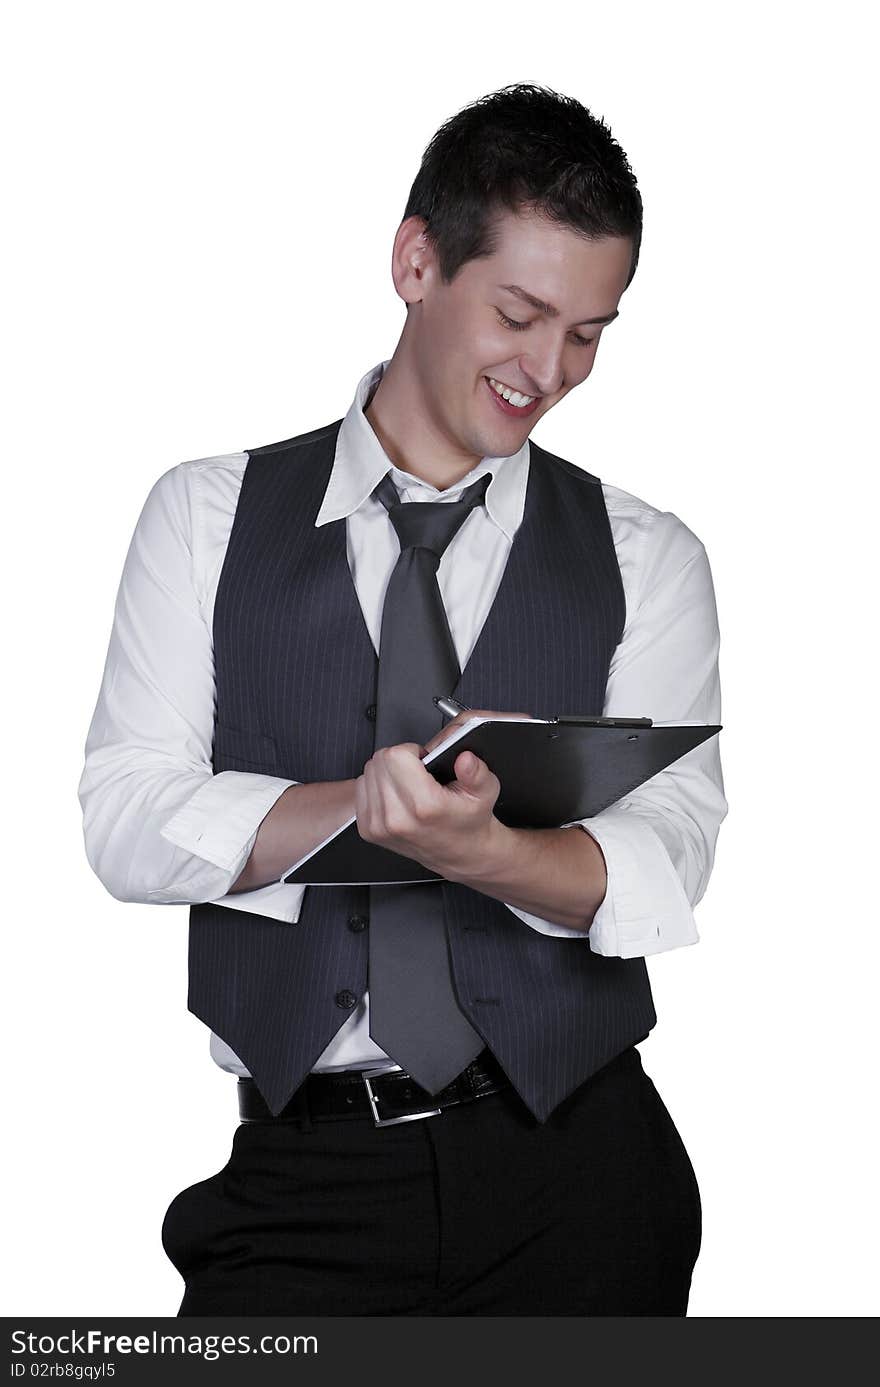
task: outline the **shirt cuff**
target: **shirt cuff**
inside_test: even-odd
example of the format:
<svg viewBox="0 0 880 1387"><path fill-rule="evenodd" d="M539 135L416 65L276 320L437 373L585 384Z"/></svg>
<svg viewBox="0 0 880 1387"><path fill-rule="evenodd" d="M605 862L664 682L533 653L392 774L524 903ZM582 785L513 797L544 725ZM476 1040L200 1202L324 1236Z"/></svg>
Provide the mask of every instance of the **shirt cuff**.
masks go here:
<svg viewBox="0 0 880 1387"><path fill-rule="evenodd" d="M700 941L692 908L666 849L652 827L629 812L613 807L590 819L573 821L561 827L581 826L597 841L605 857L608 881L605 898L596 913L588 935L591 949L602 955L626 958L647 956Z"/></svg>
<svg viewBox="0 0 880 1387"><path fill-rule="evenodd" d="M166 840L226 871L232 871L237 865L240 871L247 859L241 857L245 847L254 837L262 821L283 792L296 782L254 773L224 771L207 780L158 831Z"/></svg>
<svg viewBox="0 0 880 1387"><path fill-rule="evenodd" d="M298 782L256 773L227 771L219 773L203 784L160 830L162 837L193 855L208 861L228 874L228 886L234 884L249 858L260 824L284 791ZM211 903L287 922L295 922L299 917L305 886L278 881L252 891L221 894L211 899ZM164 893L169 900L180 899L174 886Z"/></svg>

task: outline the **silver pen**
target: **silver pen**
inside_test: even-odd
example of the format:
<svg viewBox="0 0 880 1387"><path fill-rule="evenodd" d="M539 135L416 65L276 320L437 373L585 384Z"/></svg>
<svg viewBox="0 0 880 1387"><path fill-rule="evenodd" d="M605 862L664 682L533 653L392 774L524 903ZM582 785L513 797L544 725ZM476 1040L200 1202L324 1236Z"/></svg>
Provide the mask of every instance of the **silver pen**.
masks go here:
<svg viewBox="0 0 880 1387"><path fill-rule="evenodd" d="M471 711L466 706L461 704L451 696L447 697L434 696L433 702L447 718L453 719L459 714L466 711Z"/></svg>

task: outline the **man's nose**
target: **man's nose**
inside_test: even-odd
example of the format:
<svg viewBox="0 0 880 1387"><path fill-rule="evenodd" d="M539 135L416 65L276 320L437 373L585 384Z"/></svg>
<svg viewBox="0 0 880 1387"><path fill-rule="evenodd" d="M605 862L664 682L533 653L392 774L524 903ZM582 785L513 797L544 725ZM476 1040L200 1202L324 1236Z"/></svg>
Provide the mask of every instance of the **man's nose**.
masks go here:
<svg viewBox="0 0 880 1387"><path fill-rule="evenodd" d="M550 395L558 392L563 386L562 351L561 347L555 350L549 350L539 356L534 354L520 359L520 368L524 379L533 383L534 389L529 392L541 395Z"/></svg>

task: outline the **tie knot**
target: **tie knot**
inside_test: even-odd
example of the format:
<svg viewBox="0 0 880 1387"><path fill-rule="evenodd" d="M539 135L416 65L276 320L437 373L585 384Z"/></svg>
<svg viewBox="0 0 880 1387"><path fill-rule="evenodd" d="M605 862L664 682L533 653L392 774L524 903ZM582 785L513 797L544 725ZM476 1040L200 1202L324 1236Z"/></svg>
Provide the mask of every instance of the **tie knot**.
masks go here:
<svg viewBox="0 0 880 1387"><path fill-rule="evenodd" d="M469 486L455 502L401 502L389 473L383 477L373 493L385 505L400 542L401 549L424 548L436 555L438 561L472 509L484 503L486 491L493 475L488 472Z"/></svg>

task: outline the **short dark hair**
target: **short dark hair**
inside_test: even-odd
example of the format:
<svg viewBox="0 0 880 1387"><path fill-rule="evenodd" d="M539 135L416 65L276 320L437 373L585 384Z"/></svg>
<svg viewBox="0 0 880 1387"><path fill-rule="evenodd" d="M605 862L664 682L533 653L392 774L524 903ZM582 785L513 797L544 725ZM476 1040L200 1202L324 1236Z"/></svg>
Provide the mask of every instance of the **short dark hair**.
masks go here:
<svg viewBox="0 0 880 1387"><path fill-rule="evenodd" d="M463 108L440 127L426 147L402 217L421 216L437 255L443 281L448 284L467 261L492 255L497 245L495 219L502 210L534 210L590 239L618 236L633 238L633 253L627 286L631 282L638 262L642 231L642 200L628 158L605 123L575 99L535 84L519 83L502 87Z"/></svg>

